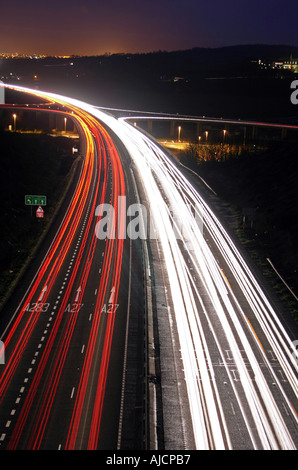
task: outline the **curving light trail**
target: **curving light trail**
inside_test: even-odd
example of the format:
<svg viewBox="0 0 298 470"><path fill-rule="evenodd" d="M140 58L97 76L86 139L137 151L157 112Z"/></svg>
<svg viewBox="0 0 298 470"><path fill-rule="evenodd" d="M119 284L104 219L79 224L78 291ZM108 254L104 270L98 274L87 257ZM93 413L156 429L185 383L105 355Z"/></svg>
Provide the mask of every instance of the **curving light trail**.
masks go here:
<svg viewBox="0 0 298 470"><path fill-rule="evenodd" d="M293 392L293 398L297 401L297 363L294 353L295 349L283 326L236 247L211 210L187 180L162 151L151 140L144 136L139 136L135 138L140 155L135 154L134 160L142 175L146 174L145 185L158 222L159 235L163 246L172 291L185 372L189 393L196 439L198 448L221 448L231 445L219 398L221 392L215 389L212 394L210 390L214 373L211 363L208 359L208 347L202 334L203 327L200 323L200 309L196 306L201 303L201 307L215 333L215 329L225 333L226 348L232 351L241 380L250 416L258 432L257 438L252 431L253 425L249 424L249 431L254 447L267 449L276 448L291 449L295 446L251 344L252 339L282 394L294 421L297 426L297 413L291 401L287 398L280 380L270 365L268 358L249 320L237 301L233 292L202 233L202 218L204 225L204 231L209 234L231 272L265 336L281 365ZM197 275L202 282L212 304L215 315L211 316L199 293L191 289L191 274L184 259L190 258ZM184 243L185 258L165 220L168 207L175 211L176 229ZM244 349L254 376L254 382L239 350ZM163 202L155 180L161 185L168 203ZM247 407L241 402L239 404L245 416ZM193 211L197 211L197 218L194 220ZM127 126L128 132L134 132ZM195 294L199 302L195 303Z"/></svg>
<svg viewBox="0 0 298 470"><path fill-rule="evenodd" d="M296 444L289 428L289 422L297 429L297 363L294 346L278 317L237 248L210 208L194 188L160 148L151 139L123 120L119 120L85 103L53 94L45 94L50 99L61 100L96 117L110 127L122 141L130 154L149 201L158 241L162 247L178 331L194 434L197 449L229 449L233 447L228 415L222 397L222 391L214 364L214 347L219 355L249 437L251 446L256 449L296 449ZM82 401L87 380L82 376L76 409L68 438L68 448L74 448L82 409ZM89 444L93 448L98 436L97 418L101 415L102 403L100 391L105 379L104 373L98 380L97 409L93 418ZM271 348L290 387L286 389L272 366L267 352ZM225 356L227 350L231 351L240 380L235 382ZM271 385L273 381L276 385L274 391ZM287 413L282 412L282 407L286 407ZM90 352L94 346L91 339ZM282 398L283 406L277 403ZM245 350L245 360L241 352ZM109 345L105 349L108 355Z"/></svg>
<svg viewBox="0 0 298 470"><path fill-rule="evenodd" d="M72 339L78 319L79 308L74 308L69 315L64 315L69 304L77 306L81 304L90 275L98 240L96 236L94 214L97 205L104 202L108 196L107 186L110 172L111 176L111 197L118 216L116 222L121 227L117 231L120 235L124 228L124 207L117 207L119 197L125 196L124 176L119 155L111 138L107 132L95 117L65 101L57 96L54 103L66 106L84 134L86 145L85 157L79 181L70 205L53 242L45 258L20 307L15 314L4 334L8 360L0 376L0 406L6 396L8 390L38 323L43 321L43 306L52 293L59 275L81 230L80 245L67 282L65 290L58 298L63 297L48 333L48 337L39 359L37 368L8 443L6 449L17 449L30 418L34 404L38 400L38 406L26 446L30 449L38 449L42 447L44 437ZM104 252L102 274L99 278L97 302L92 321L89 342L86 348L85 362L79 390L76 396L78 406L74 408L73 417L69 426L69 441L66 448L75 448L80 424L80 419L90 377L98 383L94 402L90 403L91 422L90 429L83 430L83 435L90 434L88 448L97 449L103 401L115 319L115 311L111 311L104 322L101 318L103 303L108 301L113 286L113 301L117 303L122 265L123 243L124 236L113 240L107 240ZM105 331L98 375L96 375L94 349L97 342L99 328L105 324ZM44 99L49 97L44 93L21 89ZM33 300L35 308L28 308Z"/></svg>

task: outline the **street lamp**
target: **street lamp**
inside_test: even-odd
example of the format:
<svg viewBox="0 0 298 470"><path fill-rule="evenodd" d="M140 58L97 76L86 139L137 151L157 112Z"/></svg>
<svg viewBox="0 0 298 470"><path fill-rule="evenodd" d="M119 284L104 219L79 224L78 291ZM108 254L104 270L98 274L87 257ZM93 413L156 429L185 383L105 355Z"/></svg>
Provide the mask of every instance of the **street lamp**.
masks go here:
<svg viewBox="0 0 298 470"><path fill-rule="evenodd" d="M178 129L178 141L180 142L181 127L182 126L179 126Z"/></svg>
<svg viewBox="0 0 298 470"><path fill-rule="evenodd" d="M208 131L205 131L206 139L206 143L208 139Z"/></svg>
<svg viewBox="0 0 298 470"><path fill-rule="evenodd" d="M14 124L14 131L16 131L16 119L17 115L15 114L13 114Z"/></svg>
<svg viewBox="0 0 298 470"><path fill-rule="evenodd" d="M225 138L227 131L225 128L223 131L223 139L225 142Z"/></svg>
<svg viewBox="0 0 298 470"><path fill-rule="evenodd" d="M66 129L67 119L65 116L64 121L64 128L66 134Z"/></svg>

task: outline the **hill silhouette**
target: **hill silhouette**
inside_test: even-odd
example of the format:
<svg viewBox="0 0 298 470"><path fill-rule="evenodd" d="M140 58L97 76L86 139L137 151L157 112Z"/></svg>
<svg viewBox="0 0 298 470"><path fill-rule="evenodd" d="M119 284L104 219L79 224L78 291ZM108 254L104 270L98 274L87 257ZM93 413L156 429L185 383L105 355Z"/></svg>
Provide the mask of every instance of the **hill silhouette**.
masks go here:
<svg viewBox="0 0 298 470"><path fill-rule="evenodd" d="M298 57L298 48L285 45L276 46L268 45L242 45L218 48L197 48L173 52L162 51L134 54L118 54L82 57L34 59L0 60L0 74L5 81L16 82L20 85L36 87L42 90L56 92L75 97L99 106L158 112L165 112L215 117L268 119L276 120L297 115L297 109L290 102L290 82L295 79L295 75L288 71L280 71L258 67L259 58L266 63Z"/></svg>

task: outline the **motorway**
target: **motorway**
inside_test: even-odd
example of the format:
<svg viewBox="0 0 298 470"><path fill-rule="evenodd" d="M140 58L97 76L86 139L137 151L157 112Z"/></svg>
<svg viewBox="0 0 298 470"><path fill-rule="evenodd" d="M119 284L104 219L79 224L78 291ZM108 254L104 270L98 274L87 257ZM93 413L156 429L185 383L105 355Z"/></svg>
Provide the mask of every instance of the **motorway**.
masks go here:
<svg viewBox="0 0 298 470"><path fill-rule="evenodd" d="M55 238L31 285L1 338L5 342L6 363L0 377L0 441L2 448L49 448L74 449L121 448L119 430L127 426L122 419L125 366L128 316L137 301L141 305L151 297L156 329L148 335L148 354L150 359L158 349L160 356L160 384L162 392L163 442L166 449L296 449L298 445L297 392L298 363L295 346L297 330L290 330L272 306L240 252L210 207L179 169L154 141L131 125L85 103L47 93L48 100L64 104L80 121L86 144L84 163L76 191ZM118 196L128 196L128 204L142 202L147 211L142 220L144 235L140 236L142 249L132 252L133 240L125 235L125 207L118 205ZM101 240L96 234L96 206L101 203L110 203L118 213L115 220L118 237ZM153 433L150 437L150 449L158 446L155 420L157 384L151 380L148 387ZM130 281L137 263L144 278L143 292L134 292ZM110 133L116 136L126 150L121 158ZM148 331L153 326L146 318Z"/></svg>
<svg viewBox="0 0 298 470"><path fill-rule="evenodd" d="M2 449L87 449L116 448L119 444L119 421L121 417L121 403L127 319L131 292L131 242L124 237L126 210L121 198L125 197L130 201L131 195L117 148L104 127L93 116L69 106L67 111L74 116L81 135L81 153L84 159L75 189L53 240L39 265L34 276L14 313L5 311L1 314L9 320L0 337L5 345L5 367L1 367L0 390L1 423L0 444ZM114 231L118 236L109 236L104 239L98 236L99 217L95 217L97 207L103 204L111 204L115 211L116 219L109 218L107 230ZM138 298L142 300L142 283L138 288ZM138 259L135 251L134 268L138 271ZM60 106L66 104L59 101Z"/></svg>
<svg viewBox="0 0 298 470"><path fill-rule="evenodd" d="M208 205L183 175L159 147L146 136L136 136L127 123L127 130L139 149L139 155L134 159L142 175L146 174L146 187L152 210L156 217L159 243L164 254L164 262L172 299L169 310L176 323L194 434L195 449L295 449L297 445L297 359L294 342L298 331L287 331L261 289L245 261L229 236Z"/></svg>

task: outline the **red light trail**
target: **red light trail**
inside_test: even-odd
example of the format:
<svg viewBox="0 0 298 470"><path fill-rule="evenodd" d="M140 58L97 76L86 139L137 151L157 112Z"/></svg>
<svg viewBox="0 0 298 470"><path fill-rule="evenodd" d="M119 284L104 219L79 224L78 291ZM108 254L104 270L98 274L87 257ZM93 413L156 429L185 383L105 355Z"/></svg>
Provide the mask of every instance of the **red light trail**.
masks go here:
<svg viewBox="0 0 298 470"><path fill-rule="evenodd" d="M186 446L186 437L191 436L195 449L295 449L297 445L297 360L294 349L296 339L276 311L232 239L208 204L180 170L154 141L129 124L87 104L69 98L57 97L54 101L65 106L79 120L86 144L86 155L76 191L55 239L20 307L18 314L13 316L7 336L7 364L0 379L2 413L11 410L9 391L15 396L27 364L29 368L16 400L20 405L12 410L0 432L0 442L10 449L24 448L41 449L52 445L48 435L55 436L54 445L67 449L98 449L104 440L103 424L110 420L111 408L105 408L114 347L112 343L120 317L115 315L119 300L130 283L125 284L126 272L122 269L127 247L124 235L125 209L121 203L121 197L134 192L133 196L150 204L156 238L151 245L153 262L149 261L148 246L143 243L140 267L146 275L143 303L151 288L151 267L156 275L155 258L163 279L156 290L162 309L156 301L157 317L167 323L161 333L167 332L169 344L160 354L161 377L175 377L174 384L167 380L161 394L171 400L162 399L162 412L166 418L173 415L173 399L177 407L179 440ZM109 231L119 236L103 239L96 237L96 220L90 216L97 204L111 204L116 214L108 219ZM128 153L128 171L124 172L117 149L109 134L99 122L104 123L117 137ZM45 303L54 305L48 323L44 315ZM156 424L156 409L150 408L150 425ZM172 436L171 426L164 419L164 434ZM118 375L124 374L125 361L121 360ZM71 403L58 399L71 394ZM28 350L36 352L30 364ZM154 394L156 390L154 382L147 387ZM90 289L95 289L95 296L90 300ZM38 345L35 333L43 335ZM170 360L173 374L167 375Z"/></svg>
<svg viewBox="0 0 298 470"><path fill-rule="evenodd" d="M42 447L44 434L48 423L60 380L76 326L80 309L75 307L73 312L66 314L68 304L75 305L81 304L89 277L98 241L94 227L95 223L94 218L89 214L94 214L96 205L105 201L108 196L108 180L111 179L111 202L118 214L118 196L125 196L125 187L124 176L119 155L113 142L106 130L97 120L86 112L61 102L67 108L83 132L86 143L86 154L77 188L63 222L30 290L24 300L4 342L8 356L7 363L0 378L0 396L2 402L17 370L28 345L42 316L42 307L48 300L72 248L88 208L88 215L80 247L59 308L56 314L49 336L39 360L37 368L6 449L17 449L20 443L35 402L39 403L26 445L27 449L38 449ZM70 449L75 448L91 373L96 385L96 391L94 403L90 405L92 409L92 420L88 445L89 449L97 449L100 424L115 318L115 308L103 319L102 311L104 303L107 303L112 288L114 293L113 303L117 304L121 272L123 245L123 236L119 239L106 240L102 271L98 283L98 292L84 364L69 428L66 447ZM93 362L98 360L98 354L95 350L99 341L99 334L104 329L104 335L100 362L98 376L94 376ZM121 223L116 233L124 232L124 208L119 207L120 214L115 224ZM27 319L28 307L37 296L35 307Z"/></svg>

